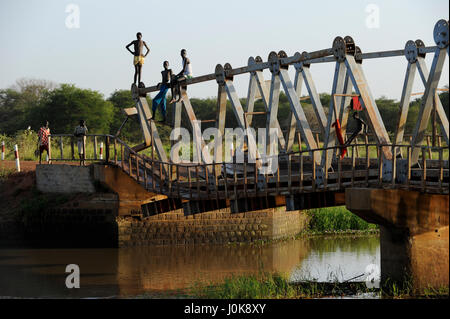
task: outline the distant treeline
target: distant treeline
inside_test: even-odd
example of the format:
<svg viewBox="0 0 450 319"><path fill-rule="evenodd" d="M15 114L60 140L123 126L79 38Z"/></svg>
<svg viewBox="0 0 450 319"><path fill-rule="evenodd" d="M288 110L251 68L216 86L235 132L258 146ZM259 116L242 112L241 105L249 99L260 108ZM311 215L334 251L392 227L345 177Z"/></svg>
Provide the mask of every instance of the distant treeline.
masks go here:
<svg viewBox="0 0 450 319"><path fill-rule="evenodd" d="M130 90L117 90L106 98L100 92L89 89L82 89L73 85L65 84L57 85L47 81L28 79L21 79L13 87L0 90L0 134L12 135L17 131L26 129L30 126L36 132L45 120L49 120L52 133L71 133L80 119L85 119L90 133L115 134L125 117L121 109L134 106ZM395 126L398 118L399 102L381 96L376 102L387 130L392 134L395 130ZM192 98L191 102L198 119L206 120L215 119L217 104L215 99L200 99ZM137 142L142 140L140 127L136 119L127 122L122 131L121 137L128 141ZM290 110L288 98L281 92L278 115L279 121L282 128L287 128ZM411 101L406 127L406 133L412 132L416 121L421 100L420 98ZM313 130L320 131L310 100L306 100L301 102ZM226 120L226 127L237 128L237 122L230 104L228 101ZM254 115L252 127L265 127L266 119L264 115ZM331 98L329 94L324 93L319 96L327 114ZM448 92L444 92L439 95L448 117L449 96ZM263 102L260 100L255 103L255 111L264 111ZM183 112L183 126L190 129L187 115ZM172 121L172 108L168 104L168 121ZM161 134L163 137L169 131L169 127L163 126ZM215 123L203 123L202 128L213 126ZM246 99L241 99L242 105L246 106ZM350 120L348 129L352 129L352 121ZM151 98L147 99L151 106ZM157 118L161 117L158 112Z"/></svg>

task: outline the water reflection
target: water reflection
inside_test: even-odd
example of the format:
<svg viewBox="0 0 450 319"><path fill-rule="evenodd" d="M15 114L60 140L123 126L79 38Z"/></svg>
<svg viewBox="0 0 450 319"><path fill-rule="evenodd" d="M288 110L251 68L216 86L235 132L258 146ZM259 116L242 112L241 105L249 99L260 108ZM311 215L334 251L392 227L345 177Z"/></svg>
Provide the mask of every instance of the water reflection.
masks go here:
<svg viewBox="0 0 450 319"><path fill-rule="evenodd" d="M329 282L337 281L342 282L357 277L359 281L364 281L364 276L359 276L364 274L366 268L369 264L380 265L380 245L378 236L348 237L329 237L328 238L320 237L311 238L309 242L311 249L310 253L295 270L291 273L290 280L294 282L306 280L315 280L321 282Z"/></svg>
<svg viewBox="0 0 450 319"><path fill-rule="evenodd" d="M309 241L297 240L258 247L249 245L237 246L202 246L142 247L121 249L119 255L119 274L118 278L121 295L131 295L146 291L160 291L182 289L191 286L194 282L203 283L219 282L231 275L250 274L262 271L290 273L310 252Z"/></svg>
<svg viewBox="0 0 450 319"><path fill-rule="evenodd" d="M65 298L121 296L132 296L148 292L162 292L190 287L194 282L208 283L219 282L230 275L249 274L261 271L289 273L292 280L307 279L329 280L330 274L340 273L343 280L363 272L368 263L379 264L379 240L375 235L354 238L346 237L325 238L321 237L305 238L261 246L252 246L248 245L236 246L205 245L201 246L159 246L112 249L30 249L0 250L0 296L29 297L58 297ZM78 264L81 272L81 289L66 289L65 284L66 275L65 270L66 264Z"/></svg>
<svg viewBox="0 0 450 319"><path fill-rule="evenodd" d="M118 262L118 249L32 249L6 250L2 249L0 253L0 296L21 297L29 298L36 297L61 298L100 297L118 295L119 289L117 284ZM69 274L65 271L67 264L77 264L80 268L81 289L67 289L65 283L66 278Z"/></svg>

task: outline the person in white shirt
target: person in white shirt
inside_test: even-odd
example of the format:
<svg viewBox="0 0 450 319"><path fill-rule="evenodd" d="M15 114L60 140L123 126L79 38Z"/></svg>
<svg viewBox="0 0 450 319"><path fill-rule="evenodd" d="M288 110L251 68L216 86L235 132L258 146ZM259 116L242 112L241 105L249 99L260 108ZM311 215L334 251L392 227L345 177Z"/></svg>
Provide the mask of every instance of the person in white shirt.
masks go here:
<svg viewBox="0 0 450 319"><path fill-rule="evenodd" d="M172 98L169 104L176 102L174 101L179 101L181 98L180 82L184 81L184 80L193 78L192 66L190 61L188 57L187 59L187 54L186 49L182 49L181 51L182 63L182 68L181 72L174 76L172 82L171 81L172 93ZM178 100L176 100L175 96L176 94L173 89L176 85L176 90L179 96Z"/></svg>
<svg viewBox="0 0 450 319"><path fill-rule="evenodd" d="M80 161L80 166L83 165L84 167L85 163L85 155L86 135L88 130L85 124L85 120L80 120L79 124L80 125L75 128L74 134L76 138L77 136L77 142L78 150Z"/></svg>

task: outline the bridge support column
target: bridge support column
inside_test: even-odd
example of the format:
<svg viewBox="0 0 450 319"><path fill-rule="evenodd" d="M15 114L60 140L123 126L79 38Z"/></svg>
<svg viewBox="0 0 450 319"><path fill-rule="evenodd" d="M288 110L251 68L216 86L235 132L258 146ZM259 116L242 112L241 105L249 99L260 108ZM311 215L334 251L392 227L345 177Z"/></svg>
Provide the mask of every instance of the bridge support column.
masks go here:
<svg viewBox="0 0 450 319"><path fill-rule="evenodd" d="M389 284L391 282L406 282L410 281L414 288L420 291L426 288L438 288L449 285L449 258L448 254L449 246L449 227L445 227L437 228L436 230L416 235L411 235L407 229L391 227L380 226L381 269L381 282Z"/></svg>
<svg viewBox="0 0 450 319"><path fill-rule="evenodd" d="M415 290L420 292L427 288L440 288L449 285L449 195L430 194L401 190L368 189L364 188L346 189L346 208L370 223L380 224L381 274L382 284L393 282L410 282Z"/></svg>

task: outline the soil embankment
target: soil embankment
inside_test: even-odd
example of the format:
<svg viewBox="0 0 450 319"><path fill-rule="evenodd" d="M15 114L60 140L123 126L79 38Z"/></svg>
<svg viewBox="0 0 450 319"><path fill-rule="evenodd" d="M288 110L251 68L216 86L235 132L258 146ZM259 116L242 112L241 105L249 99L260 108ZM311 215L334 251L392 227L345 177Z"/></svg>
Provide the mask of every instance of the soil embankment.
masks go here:
<svg viewBox="0 0 450 319"><path fill-rule="evenodd" d="M15 161L0 161L0 196L1 200L0 211L0 222L11 221L13 220L14 215L20 208L21 203L32 198L37 195L34 193L36 182L36 173L35 175L36 166L40 163L37 161L20 161L21 172L16 172L16 165Z"/></svg>
<svg viewBox="0 0 450 319"><path fill-rule="evenodd" d="M12 221L15 213L20 207L20 203L32 196L33 189L35 185L36 176L35 175L35 170L37 162L21 162L21 172L16 172L15 163L14 161L2 161L0 164L0 170L2 174L0 176L0 194L2 205L0 205L0 222Z"/></svg>

